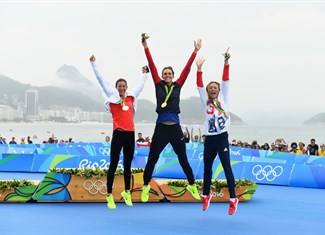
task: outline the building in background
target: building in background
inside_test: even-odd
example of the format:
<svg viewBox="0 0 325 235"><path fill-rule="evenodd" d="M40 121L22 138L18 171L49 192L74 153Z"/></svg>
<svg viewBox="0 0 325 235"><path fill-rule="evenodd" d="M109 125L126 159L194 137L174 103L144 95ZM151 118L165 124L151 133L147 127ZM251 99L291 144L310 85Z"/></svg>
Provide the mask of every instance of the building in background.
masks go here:
<svg viewBox="0 0 325 235"><path fill-rule="evenodd" d="M33 89L30 89L26 91L25 96L26 117L27 120L35 121L39 120L39 93L38 91Z"/></svg>

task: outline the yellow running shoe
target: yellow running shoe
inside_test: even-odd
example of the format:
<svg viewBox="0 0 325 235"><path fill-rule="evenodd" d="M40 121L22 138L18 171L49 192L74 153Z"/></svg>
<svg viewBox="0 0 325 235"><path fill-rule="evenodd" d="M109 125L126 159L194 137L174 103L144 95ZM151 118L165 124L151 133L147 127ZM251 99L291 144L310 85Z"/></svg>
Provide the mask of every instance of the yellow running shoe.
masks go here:
<svg viewBox="0 0 325 235"><path fill-rule="evenodd" d="M125 203L129 206L133 206L132 202L131 193L129 192L123 191L121 194L124 199Z"/></svg>
<svg viewBox="0 0 325 235"><path fill-rule="evenodd" d="M147 202L149 198L149 192L151 187L149 186L151 185L146 185L148 186L144 186L142 187L141 200L143 202Z"/></svg>
<svg viewBox="0 0 325 235"><path fill-rule="evenodd" d="M189 185L188 184L187 189L192 195L195 199L199 200L201 199L199 194L197 188L196 184L192 184L194 185Z"/></svg>
<svg viewBox="0 0 325 235"><path fill-rule="evenodd" d="M107 204L108 208L111 209L116 209L116 207L113 196L112 194L106 197L108 203Z"/></svg>

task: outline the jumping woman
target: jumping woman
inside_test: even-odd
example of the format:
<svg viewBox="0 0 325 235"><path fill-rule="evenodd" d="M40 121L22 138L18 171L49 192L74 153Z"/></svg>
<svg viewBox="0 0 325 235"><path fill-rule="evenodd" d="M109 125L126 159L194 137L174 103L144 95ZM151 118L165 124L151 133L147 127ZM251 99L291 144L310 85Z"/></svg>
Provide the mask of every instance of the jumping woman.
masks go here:
<svg viewBox="0 0 325 235"><path fill-rule="evenodd" d="M117 168L121 150L123 147L124 165L124 175L125 189L121 194L128 206L133 206L130 189L131 173L131 163L134 155L135 141L135 136L134 117L137 106L137 99L144 87L145 82L147 78L148 69L146 69L146 66L142 68L142 75L136 88L130 93L126 92L128 88L126 79L121 78L116 81L115 88L108 82L104 80L100 73L98 71L96 63L95 64L96 59L93 54L90 58L91 65L93 69L97 79L108 99L105 103L106 110L112 114L113 124L113 130L110 154L110 164L107 177L107 204L109 209L115 209L116 207L112 193L112 190L114 178L114 174Z"/></svg>

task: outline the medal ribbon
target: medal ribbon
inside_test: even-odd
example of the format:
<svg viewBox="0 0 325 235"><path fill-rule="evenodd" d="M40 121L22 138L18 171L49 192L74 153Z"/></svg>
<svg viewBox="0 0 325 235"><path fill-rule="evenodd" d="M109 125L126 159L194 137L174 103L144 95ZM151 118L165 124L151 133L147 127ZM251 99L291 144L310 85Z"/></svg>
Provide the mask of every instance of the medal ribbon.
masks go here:
<svg viewBox="0 0 325 235"><path fill-rule="evenodd" d="M122 107L126 106L125 105L125 97L124 97L122 98L121 98L120 102Z"/></svg>
<svg viewBox="0 0 325 235"><path fill-rule="evenodd" d="M219 102L217 98L216 101L216 105L213 101L212 99L212 104L216 110L217 109L219 112L224 113L226 112L220 107L222 106L219 106Z"/></svg>
<svg viewBox="0 0 325 235"><path fill-rule="evenodd" d="M173 84L168 92L168 87L166 84L164 87L167 95L166 96L164 103L167 103L168 99L169 99L174 87L174 86Z"/></svg>

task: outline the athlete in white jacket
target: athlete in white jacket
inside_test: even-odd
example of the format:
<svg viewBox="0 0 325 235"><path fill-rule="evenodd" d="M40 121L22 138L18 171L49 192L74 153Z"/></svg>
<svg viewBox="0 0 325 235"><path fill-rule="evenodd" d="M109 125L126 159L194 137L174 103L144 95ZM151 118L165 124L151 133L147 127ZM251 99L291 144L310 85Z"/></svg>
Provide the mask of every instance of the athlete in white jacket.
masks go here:
<svg viewBox="0 0 325 235"><path fill-rule="evenodd" d="M203 204L203 210L205 211L209 206L212 196L210 192L212 173L212 167L214 160L218 154L225 173L228 185L230 197L230 205L228 213L230 215L234 214L237 209L238 199L235 193L235 181L230 162L228 134L228 130L230 123L230 117L228 108L229 72L229 66L228 62L230 55L227 50L224 54L224 67L221 85L215 81L211 81L204 89L202 78L202 66L205 60L202 58L198 58L196 62L197 68L197 86L204 109L205 119L205 131L204 154L204 179L202 200Z"/></svg>

